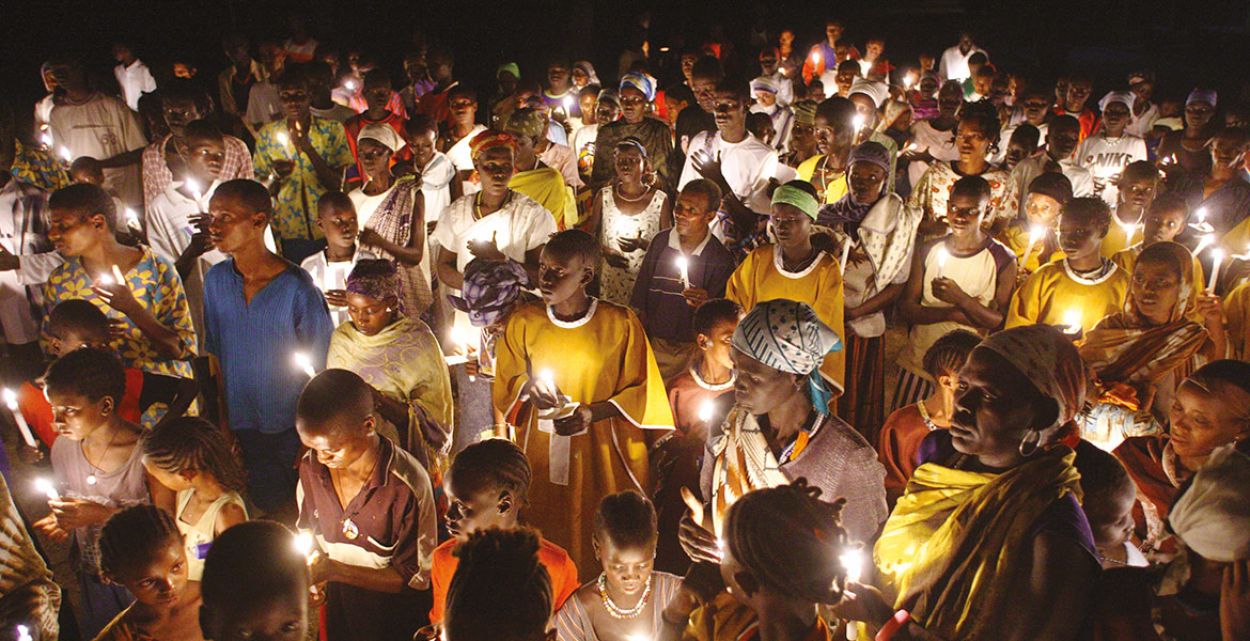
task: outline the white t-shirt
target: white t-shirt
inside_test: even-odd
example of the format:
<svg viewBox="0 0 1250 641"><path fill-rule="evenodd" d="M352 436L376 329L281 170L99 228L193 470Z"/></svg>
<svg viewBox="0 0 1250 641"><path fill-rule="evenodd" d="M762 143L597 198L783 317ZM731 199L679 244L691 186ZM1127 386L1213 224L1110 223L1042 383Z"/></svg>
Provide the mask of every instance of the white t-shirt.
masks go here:
<svg viewBox="0 0 1250 641"><path fill-rule="evenodd" d="M141 61L137 59L128 67L118 64L113 70L121 89L123 98L128 107L134 111L138 111L138 102L142 94L156 91L156 83L148 67Z"/></svg>
<svg viewBox="0 0 1250 641"><path fill-rule="evenodd" d="M245 122L257 127L276 121L282 116L283 110L277 87L268 81L262 81L254 84L249 92L247 109L244 116Z"/></svg>
<svg viewBox="0 0 1250 641"><path fill-rule="evenodd" d="M1135 135L1125 134L1117 138L1109 138L1100 133L1089 137L1080 144L1075 157L1076 163L1090 172L1094 183L1094 193L1114 208L1118 200L1118 187L1115 183L1123 169L1132 162L1147 159L1147 149L1143 139Z"/></svg>
<svg viewBox="0 0 1250 641"><path fill-rule="evenodd" d="M455 143L445 152L447 157L452 161L457 171L471 171L474 169L472 161L470 145L473 138L487 128L484 125L476 124L469 134Z"/></svg>
<svg viewBox="0 0 1250 641"><path fill-rule="evenodd" d="M449 157L442 153L436 151L431 160L421 171L421 191L424 201L424 217L426 222L436 222L450 203L450 184L456 174L456 169Z"/></svg>
<svg viewBox="0 0 1250 641"><path fill-rule="evenodd" d="M753 211L763 214L771 211L771 202L767 191L769 180L774 178L783 184L797 176L795 170L779 162L777 152L750 134L742 141L735 143L725 142L719 132L701 132L692 139L679 181L679 189L700 176L693 166L694 153L704 152L713 158L720 157L722 172L726 181L738 198Z"/></svg>
<svg viewBox="0 0 1250 641"><path fill-rule="evenodd" d="M21 225L32 212L24 211L22 190L35 188L20 186L17 180L11 179L0 191L0 246L7 252L21 256L19 269L0 272L0 323L5 341L10 344L25 344L35 342L39 337L39 326L32 313L31 301L27 294L27 286L36 289L47 280L53 270L63 262L61 255L55 251L29 255L24 251ZM31 224L27 221L24 226L29 230Z"/></svg>
<svg viewBox="0 0 1250 641"><path fill-rule="evenodd" d="M97 94L81 105L59 104L52 109L49 122L55 146L66 147L74 159L85 156L103 160L127 152L143 148L147 143L136 115L119 99L101 94ZM124 167L104 169L104 189L116 194L126 203L136 207L143 203L139 164Z"/></svg>
<svg viewBox="0 0 1250 641"><path fill-rule="evenodd" d="M1024 217L1027 200L1026 196L1028 187L1032 180L1041 175L1048 159L1048 155L1044 154L1022 160L1012 172L1012 178L1016 181L1020 196L1019 203L1019 216ZM1062 173L1068 178L1073 188L1073 197L1082 197L1094 195L1094 184L1092 176L1088 170L1077 165L1074 160L1066 159L1059 162Z"/></svg>
<svg viewBox="0 0 1250 641"><path fill-rule="evenodd" d="M325 249L315 253L305 259L301 264L301 268L310 274L315 285L323 292L338 289L346 289L346 279L359 260L375 257L365 252L357 251L350 261L328 263ZM330 307L330 315L336 327L350 319L347 309L338 307Z"/></svg>
<svg viewBox="0 0 1250 641"><path fill-rule="evenodd" d="M942 55L938 69L938 76L945 80L955 79L962 82L972 75L967 60L975 53L984 51L973 45L966 54L961 51L957 44L945 50Z"/></svg>

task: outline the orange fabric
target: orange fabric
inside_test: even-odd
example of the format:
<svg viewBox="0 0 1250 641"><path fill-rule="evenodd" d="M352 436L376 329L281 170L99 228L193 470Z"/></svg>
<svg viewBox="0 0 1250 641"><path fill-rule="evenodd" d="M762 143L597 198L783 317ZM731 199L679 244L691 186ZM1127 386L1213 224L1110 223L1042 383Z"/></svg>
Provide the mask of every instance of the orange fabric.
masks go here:
<svg viewBox="0 0 1250 641"><path fill-rule="evenodd" d="M558 610L563 604L580 586L577 567L566 551L558 545L544 539L540 543L539 560L547 568L551 581L553 600L553 613ZM458 566L458 559L453 553L457 541L453 539L440 544L432 553L431 582L433 596L433 603L430 613L430 623L440 623L443 619L447 593L452 579Z"/></svg>
<svg viewBox="0 0 1250 641"><path fill-rule="evenodd" d="M906 485L919 463L917 459L920 445L930 432L915 403L899 409L890 414L882 428L879 438L878 447L879 459L886 470L885 484L887 497L891 505L903 494Z"/></svg>
<svg viewBox="0 0 1250 641"><path fill-rule="evenodd" d="M42 389L27 381L18 389L18 400L19 410L38 439L50 449L58 435L52 426L53 418L51 406ZM125 368L126 382L125 391L118 411L122 418L135 423L139 423L142 413L139 406L143 385L143 372L137 369Z"/></svg>

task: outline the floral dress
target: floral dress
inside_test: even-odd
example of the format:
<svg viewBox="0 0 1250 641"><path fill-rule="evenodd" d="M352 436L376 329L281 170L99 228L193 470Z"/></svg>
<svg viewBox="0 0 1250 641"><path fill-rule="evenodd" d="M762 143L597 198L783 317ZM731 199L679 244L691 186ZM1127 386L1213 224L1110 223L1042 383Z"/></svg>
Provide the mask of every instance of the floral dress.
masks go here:
<svg viewBox="0 0 1250 641"><path fill-rule="evenodd" d="M609 186L600 191L603 195L601 244L623 254L628 262L628 269L615 268L604 261L601 270L601 298L617 304L628 306L637 276L646 254L645 248L626 253L620 250L619 240L626 238L653 238L660 230L660 215L667 197L663 191L656 190L645 210L633 215L624 213L616 205L613 187Z"/></svg>
<svg viewBox="0 0 1250 641"><path fill-rule="evenodd" d="M283 160L295 161L294 171L283 183L274 201L274 210L271 222L275 235L282 239L320 239L323 235L316 223L316 208L319 197L328 190L318 179L315 168L307 154L296 151L285 120L283 120L264 126L258 134L254 159L255 176L263 178L274 172L274 163ZM343 125L335 121L313 116L307 135L313 147L329 166L339 168L354 164ZM286 135L286 145L279 140Z"/></svg>

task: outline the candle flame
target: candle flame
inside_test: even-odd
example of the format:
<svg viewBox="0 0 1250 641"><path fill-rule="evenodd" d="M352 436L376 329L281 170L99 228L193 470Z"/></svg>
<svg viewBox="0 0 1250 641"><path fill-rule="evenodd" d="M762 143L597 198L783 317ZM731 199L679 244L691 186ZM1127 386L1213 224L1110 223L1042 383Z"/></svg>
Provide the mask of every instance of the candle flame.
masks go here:
<svg viewBox="0 0 1250 641"><path fill-rule="evenodd" d="M18 408L18 399L15 391L7 387L0 390L0 396L2 396L4 404L12 411L16 411Z"/></svg>
<svg viewBox="0 0 1250 641"><path fill-rule="evenodd" d="M316 372L311 358L306 352L295 352L293 355L293 361L296 367L300 369L311 378L315 378Z"/></svg>
<svg viewBox="0 0 1250 641"><path fill-rule="evenodd" d="M939 268L943 267L946 263L950 256L949 252L944 245L938 248L936 256L936 260Z"/></svg>
<svg viewBox="0 0 1250 641"><path fill-rule="evenodd" d="M1045 227L1039 224L1030 225L1029 238L1029 244L1035 244L1041 241L1045 235L1046 231Z"/></svg>
<svg viewBox="0 0 1250 641"><path fill-rule="evenodd" d="M1065 332L1074 334L1080 332L1082 328L1082 315L1079 309L1068 309L1063 316L1063 324L1066 328Z"/></svg>
<svg viewBox="0 0 1250 641"><path fill-rule="evenodd" d="M866 117L861 114L857 114L853 119L853 124L856 131L862 130L866 124Z"/></svg>
<svg viewBox="0 0 1250 641"><path fill-rule="evenodd" d="M862 550L855 548L848 548L841 553L839 557L839 561L845 569L848 581L858 583L862 576L864 558L864 554Z"/></svg>
<svg viewBox="0 0 1250 641"><path fill-rule="evenodd" d="M49 500L56 500L60 498L59 493L53 482L46 478L37 478L34 482L35 488L40 492L46 495Z"/></svg>
<svg viewBox="0 0 1250 641"><path fill-rule="evenodd" d="M59 150L59 154L66 163L71 163L74 159L72 152L66 147L62 146Z"/></svg>
<svg viewBox="0 0 1250 641"><path fill-rule="evenodd" d="M714 412L714 403L710 400L705 400L698 410L698 420L705 423L712 420Z"/></svg>

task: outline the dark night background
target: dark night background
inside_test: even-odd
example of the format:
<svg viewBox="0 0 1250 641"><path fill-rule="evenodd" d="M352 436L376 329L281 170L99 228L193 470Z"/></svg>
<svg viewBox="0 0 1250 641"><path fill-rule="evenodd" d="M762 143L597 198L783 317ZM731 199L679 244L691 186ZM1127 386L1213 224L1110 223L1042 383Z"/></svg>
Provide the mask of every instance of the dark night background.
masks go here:
<svg viewBox="0 0 1250 641"><path fill-rule="evenodd" d="M234 27L253 37L285 37L286 15L295 10L311 17L316 38L343 51L353 44L372 54L399 79L401 59L415 29L457 53L457 76L487 96L493 91L493 70L500 61L517 60L528 77L542 77L540 66L552 51L592 60L604 80L615 76L616 55L639 32L637 15L650 10L650 38L653 60L660 47L702 43L714 23L739 44L738 58L744 65L751 61L745 43L748 26L759 16L774 32L782 27L796 28L801 51L821 36L825 17L838 17L847 24L846 38L860 46L870 34L887 38L886 55L897 64L913 64L918 51L939 52L955 42L958 28L970 26L1001 70L1022 72L1047 84L1064 69L1080 66L1096 77L1094 99L1123 82L1124 74L1136 66L1157 69L1160 80L1156 95L1185 94L1195 83L1218 87L1225 105L1250 77L1250 1L1080 0L932 0L859 3L776 1L547 0L518 2L471 0L444 2L381 0L279 2L232 0L3 0L2 38L6 51L0 73L6 98L23 110L43 94L37 67L53 51L72 51L101 77L111 81L111 43L118 38L134 41L138 54L160 78L161 67L176 58L194 62L207 89L215 87L215 73L226 63L220 49L221 35ZM670 66L652 71L665 80L674 73Z"/></svg>

